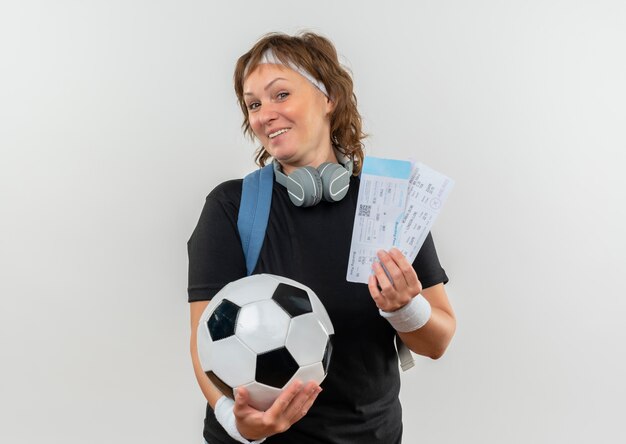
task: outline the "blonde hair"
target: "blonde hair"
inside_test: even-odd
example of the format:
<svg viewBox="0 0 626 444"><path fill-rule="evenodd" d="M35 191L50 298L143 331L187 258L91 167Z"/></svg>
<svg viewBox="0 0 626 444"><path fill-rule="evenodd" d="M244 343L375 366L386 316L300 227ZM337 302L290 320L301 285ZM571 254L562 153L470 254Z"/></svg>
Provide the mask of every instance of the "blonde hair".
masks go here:
<svg viewBox="0 0 626 444"><path fill-rule="evenodd" d="M354 167L353 174L358 175L363 164L364 154L362 140L367 136L362 130L362 120L357 108L357 100L353 90L353 83L351 75L339 62L335 47L330 40L312 32L305 32L295 36L279 33L271 33L264 36L246 53L239 58L235 67L234 84L236 95L244 116L242 127L244 133L254 140L255 136L249 123L248 110L243 95L243 85L246 75L254 70L260 63L265 52L270 49L277 58L287 66L293 64L307 71L316 79L323 83L335 106L330 118L330 131L332 143L344 154L354 159ZM254 158L258 165L264 166L271 155L260 145Z"/></svg>

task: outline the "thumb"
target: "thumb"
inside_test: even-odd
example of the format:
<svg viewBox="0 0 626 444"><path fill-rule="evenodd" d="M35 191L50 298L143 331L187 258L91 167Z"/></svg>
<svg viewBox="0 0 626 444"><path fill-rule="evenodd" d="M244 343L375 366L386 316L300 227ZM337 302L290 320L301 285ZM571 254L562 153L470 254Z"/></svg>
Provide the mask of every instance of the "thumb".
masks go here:
<svg viewBox="0 0 626 444"><path fill-rule="evenodd" d="M236 388L235 391L235 404L234 409L240 411L248 406L249 398L249 393L246 388L240 387L242 388Z"/></svg>

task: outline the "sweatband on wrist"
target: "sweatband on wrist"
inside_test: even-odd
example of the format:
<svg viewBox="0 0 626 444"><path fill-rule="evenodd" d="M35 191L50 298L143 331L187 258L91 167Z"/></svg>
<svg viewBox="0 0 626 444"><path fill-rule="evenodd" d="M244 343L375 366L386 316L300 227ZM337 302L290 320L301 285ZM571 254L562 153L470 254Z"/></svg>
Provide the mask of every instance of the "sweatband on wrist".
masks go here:
<svg viewBox="0 0 626 444"><path fill-rule="evenodd" d="M379 309L380 315L386 319L393 327L396 331L404 333L414 331L424 326L430 318L431 314L431 307L428 301L420 294L419 294L403 307L393 312L387 312Z"/></svg>
<svg viewBox="0 0 626 444"><path fill-rule="evenodd" d="M241 435L236 426L236 421L233 410L234 408L234 401L226 396L222 396L216 403L214 411L216 419L228 434L230 436L237 441L244 444L261 444L266 438L253 441L248 440Z"/></svg>

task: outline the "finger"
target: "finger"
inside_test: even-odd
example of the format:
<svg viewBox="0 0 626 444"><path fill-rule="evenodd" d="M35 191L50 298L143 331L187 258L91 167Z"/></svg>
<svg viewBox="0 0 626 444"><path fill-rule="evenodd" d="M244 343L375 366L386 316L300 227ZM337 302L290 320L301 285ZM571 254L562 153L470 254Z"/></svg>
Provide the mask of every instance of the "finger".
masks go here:
<svg viewBox="0 0 626 444"><path fill-rule="evenodd" d="M319 386L315 381L309 381L293 399L284 414L290 425L299 420L304 416L308 410L305 406L311 396L316 396L316 393Z"/></svg>
<svg viewBox="0 0 626 444"><path fill-rule="evenodd" d="M296 380L287 386L274 402L270 408L266 411L266 415L269 415L269 418L273 420L277 420L284 415L287 408L288 408L295 397L302 389L302 383L298 380Z"/></svg>
<svg viewBox="0 0 626 444"><path fill-rule="evenodd" d="M380 308L384 305L384 297L381 293L376 276L373 274L368 277L368 288L373 299L377 306Z"/></svg>
<svg viewBox="0 0 626 444"><path fill-rule="evenodd" d="M377 289L374 300L378 308L384 311L392 310L395 305L394 301L397 299L398 294L383 269L382 265L377 263L373 266L374 270L373 280L375 278Z"/></svg>
<svg viewBox="0 0 626 444"><path fill-rule="evenodd" d="M378 258L386 271L391 278L392 285L396 290L400 290L404 288L407 284L404 275L402 271L397 264L395 259L392 255L387 252L383 250L379 250L377 253Z"/></svg>
<svg viewBox="0 0 626 444"><path fill-rule="evenodd" d="M393 284L380 262L374 262L372 266L373 272L374 270L374 275L380 288L380 292L385 298L389 297L391 293L394 289Z"/></svg>
<svg viewBox="0 0 626 444"><path fill-rule="evenodd" d="M249 393L246 388L241 387L235 389L235 404L239 406L244 406L248 404L249 397Z"/></svg>
<svg viewBox="0 0 626 444"><path fill-rule="evenodd" d="M244 387L240 387L235 390L235 400L234 398L235 403L233 409L233 413L237 416L241 416L249 407L250 409L249 402L249 392Z"/></svg>
<svg viewBox="0 0 626 444"><path fill-rule="evenodd" d="M414 268L403 253L398 249L394 247L390 250L389 254L395 261L395 262L401 271L408 286L412 289L418 288L417 294L422 291L421 285Z"/></svg>
<svg viewBox="0 0 626 444"><path fill-rule="evenodd" d="M292 413L289 418L290 424L292 424L304 418L322 390L322 388L314 381L310 382L294 400L291 407Z"/></svg>

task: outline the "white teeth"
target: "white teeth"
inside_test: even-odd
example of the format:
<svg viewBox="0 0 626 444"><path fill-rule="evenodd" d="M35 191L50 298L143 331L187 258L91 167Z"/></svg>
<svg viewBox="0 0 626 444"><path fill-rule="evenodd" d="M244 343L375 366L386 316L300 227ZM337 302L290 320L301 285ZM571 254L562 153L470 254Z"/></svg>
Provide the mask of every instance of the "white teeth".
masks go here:
<svg viewBox="0 0 626 444"><path fill-rule="evenodd" d="M286 129L282 129L270 134L269 133L269 138L271 139L288 131L290 129L284 128Z"/></svg>

